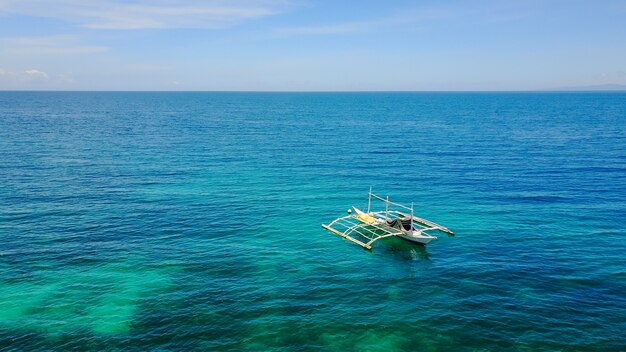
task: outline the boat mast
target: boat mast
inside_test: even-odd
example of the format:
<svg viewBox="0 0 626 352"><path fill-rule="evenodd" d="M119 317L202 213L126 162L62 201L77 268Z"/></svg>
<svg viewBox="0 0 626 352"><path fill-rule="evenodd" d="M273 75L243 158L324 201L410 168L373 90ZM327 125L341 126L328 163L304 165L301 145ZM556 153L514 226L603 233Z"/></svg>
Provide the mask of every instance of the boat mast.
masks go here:
<svg viewBox="0 0 626 352"><path fill-rule="evenodd" d="M389 219L388 218L388 208L389 202L388 198L389 198L387 194L386 199L386 203L385 201L386 207L385 220Z"/></svg>
<svg viewBox="0 0 626 352"><path fill-rule="evenodd" d="M372 186L370 186L370 189L368 195L368 208L367 213L370 213L371 200L372 190Z"/></svg>
<svg viewBox="0 0 626 352"><path fill-rule="evenodd" d="M412 202L411 207L411 231L413 231L413 224L414 208L414 202Z"/></svg>

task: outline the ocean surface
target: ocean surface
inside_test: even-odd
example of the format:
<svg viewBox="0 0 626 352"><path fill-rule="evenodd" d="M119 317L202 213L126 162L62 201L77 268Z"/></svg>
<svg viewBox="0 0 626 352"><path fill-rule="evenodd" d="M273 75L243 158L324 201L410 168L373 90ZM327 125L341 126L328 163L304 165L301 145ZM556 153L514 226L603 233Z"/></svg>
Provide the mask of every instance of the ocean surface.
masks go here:
<svg viewBox="0 0 626 352"><path fill-rule="evenodd" d="M194 351L626 351L626 93L230 93L0 92L0 351ZM370 252L320 228L353 206L366 208L368 189L402 203L415 202L416 214L455 230L456 237L443 235L424 248L395 238L378 241Z"/></svg>

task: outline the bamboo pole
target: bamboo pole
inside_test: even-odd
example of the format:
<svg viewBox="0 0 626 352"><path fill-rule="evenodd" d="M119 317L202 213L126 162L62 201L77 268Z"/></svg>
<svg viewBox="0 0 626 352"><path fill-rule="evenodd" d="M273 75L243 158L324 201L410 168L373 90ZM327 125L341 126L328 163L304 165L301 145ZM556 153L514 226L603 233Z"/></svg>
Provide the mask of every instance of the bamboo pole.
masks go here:
<svg viewBox="0 0 626 352"><path fill-rule="evenodd" d="M422 224L433 227L443 232L447 233L454 236L454 232L443 226L437 224L428 220L416 217L413 216L414 220L419 223Z"/></svg>
<svg viewBox="0 0 626 352"><path fill-rule="evenodd" d="M371 246L353 238L342 233L324 224L320 225L325 229L350 241L361 246L366 249L371 250Z"/></svg>
<svg viewBox="0 0 626 352"><path fill-rule="evenodd" d="M407 206L397 203L390 201L388 201L388 199L383 198L374 194L371 194L371 197L373 197L389 204L391 204L408 210L412 209Z"/></svg>

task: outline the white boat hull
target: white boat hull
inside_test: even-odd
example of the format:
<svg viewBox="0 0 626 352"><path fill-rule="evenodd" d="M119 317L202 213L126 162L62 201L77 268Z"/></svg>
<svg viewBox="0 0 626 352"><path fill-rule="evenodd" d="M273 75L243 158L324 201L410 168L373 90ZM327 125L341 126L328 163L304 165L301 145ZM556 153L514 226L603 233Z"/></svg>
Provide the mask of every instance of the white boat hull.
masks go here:
<svg viewBox="0 0 626 352"><path fill-rule="evenodd" d="M431 236L426 236L419 234L414 234L416 233L412 234L399 234L398 237L400 237L408 241L419 244L424 245L428 244L431 241L437 237Z"/></svg>

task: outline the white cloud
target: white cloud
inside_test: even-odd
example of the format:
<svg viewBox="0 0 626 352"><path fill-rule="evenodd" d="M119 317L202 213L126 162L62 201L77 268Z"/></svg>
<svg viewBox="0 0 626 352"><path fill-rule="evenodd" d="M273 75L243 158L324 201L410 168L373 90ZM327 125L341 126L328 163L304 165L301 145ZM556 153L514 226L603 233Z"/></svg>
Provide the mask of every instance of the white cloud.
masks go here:
<svg viewBox="0 0 626 352"><path fill-rule="evenodd" d="M47 80L49 77L47 73L36 69L30 69L25 71L24 72L25 76L27 79L34 80Z"/></svg>
<svg viewBox="0 0 626 352"><path fill-rule="evenodd" d="M43 87L68 87L76 82L72 73L68 72L56 74L52 74L44 71L38 68L31 68L29 69L0 69L0 89L24 89L35 88L39 89Z"/></svg>
<svg viewBox="0 0 626 352"><path fill-rule="evenodd" d="M272 0L233 0L229 1L219 0L206 1L198 0L155 0L151 1L145 0L128 1L114 0L95 0L89 1L67 0L60 0L52 2L45 0L0 1L0 13L17 13L35 16L50 17L78 24L86 28L103 29L125 29L176 28L217 28L230 26L246 20L256 19L278 13L287 5L288 1Z"/></svg>

